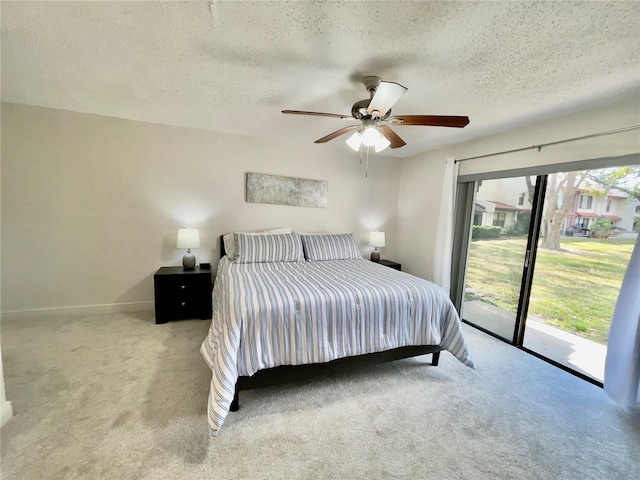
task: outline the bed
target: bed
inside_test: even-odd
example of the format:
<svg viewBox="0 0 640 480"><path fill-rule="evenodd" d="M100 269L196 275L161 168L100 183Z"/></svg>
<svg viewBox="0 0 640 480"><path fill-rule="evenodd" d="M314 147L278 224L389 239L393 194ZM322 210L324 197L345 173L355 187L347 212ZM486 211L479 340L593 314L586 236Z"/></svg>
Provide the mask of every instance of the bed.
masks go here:
<svg viewBox="0 0 640 480"><path fill-rule="evenodd" d="M352 234L311 235L272 231L261 235L236 232L224 237L213 292L213 313L211 326L200 350L212 373L208 405L208 420L213 436L217 434L229 411L238 409L238 391L259 383L262 377L278 368L339 362L343 359L383 356L386 360L433 353L433 364L437 366L440 350L447 350L462 363L473 368L473 360L463 335L459 316L445 291L433 283L362 258Z"/></svg>

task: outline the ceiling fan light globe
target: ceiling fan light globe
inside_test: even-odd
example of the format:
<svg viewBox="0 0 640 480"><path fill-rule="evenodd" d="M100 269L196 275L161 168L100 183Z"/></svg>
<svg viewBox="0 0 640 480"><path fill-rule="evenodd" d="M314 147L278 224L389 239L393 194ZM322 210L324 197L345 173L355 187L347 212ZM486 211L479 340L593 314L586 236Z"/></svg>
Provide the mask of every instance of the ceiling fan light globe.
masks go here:
<svg viewBox="0 0 640 480"><path fill-rule="evenodd" d="M381 151L385 149L390 146L390 142L384 135L380 135L378 142L376 142L375 147L375 151L376 153Z"/></svg>
<svg viewBox="0 0 640 480"><path fill-rule="evenodd" d="M364 131L361 136L361 140L364 145L370 147L375 145L380 139L381 135L375 127L367 127Z"/></svg>
<svg viewBox="0 0 640 480"><path fill-rule="evenodd" d="M345 141L355 152L359 151L362 142L360 133L356 131L356 132Z"/></svg>

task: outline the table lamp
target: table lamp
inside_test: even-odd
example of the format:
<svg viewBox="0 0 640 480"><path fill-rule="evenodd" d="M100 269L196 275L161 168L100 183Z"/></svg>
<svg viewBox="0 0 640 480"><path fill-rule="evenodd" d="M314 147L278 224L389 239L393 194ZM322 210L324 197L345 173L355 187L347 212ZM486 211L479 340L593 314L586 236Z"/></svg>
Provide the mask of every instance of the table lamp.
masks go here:
<svg viewBox="0 0 640 480"><path fill-rule="evenodd" d="M187 229L179 229L177 239L177 248L187 248L187 252L183 257L183 266L185 270L194 270L196 263L196 258L191 252L191 248L200 248L200 241L199 230L197 229L185 228Z"/></svg>
<svg viewBox="0 0 640 480"><path fill-rule="evenodd" d="M369 241L369 245L374 247L374 249L371 253L371 260L375 262L379 262L380 258L380 252L378 251L378 247L385 247L385 233L383 232L376 231L370 233Z"/></svg>

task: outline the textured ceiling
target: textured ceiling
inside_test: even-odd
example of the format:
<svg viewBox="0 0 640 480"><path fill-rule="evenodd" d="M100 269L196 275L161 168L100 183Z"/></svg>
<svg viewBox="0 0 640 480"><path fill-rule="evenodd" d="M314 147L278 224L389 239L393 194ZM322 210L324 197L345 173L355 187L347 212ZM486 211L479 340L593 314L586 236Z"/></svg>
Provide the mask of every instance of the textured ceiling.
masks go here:
<svg viewBox="0 0 640 480"><path fill-rule="evenodd" d="M408 92L394 105L393 114L469 115L471 122L465 129L430 127L393 127L409 145L386 154L402 157L594 106L625 97L640 104L640 2L254 2L0 2L2 29L2 100L88 113L308 143L349 124L339 119L283 115L282 108L348 114L354 102L369 97L362 83L363 76L374 75L406 85ZM341 138L312 148L348 149Z"/></svg>

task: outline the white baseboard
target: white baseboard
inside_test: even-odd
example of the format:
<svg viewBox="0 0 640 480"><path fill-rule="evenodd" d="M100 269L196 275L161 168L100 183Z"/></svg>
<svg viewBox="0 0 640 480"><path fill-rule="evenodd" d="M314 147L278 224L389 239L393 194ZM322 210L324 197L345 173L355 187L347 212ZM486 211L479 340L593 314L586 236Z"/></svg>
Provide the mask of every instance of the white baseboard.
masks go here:
<svg viewBox="0 0 640 480"><path fill-rule="evenodd" d="M4 426L10 419L13 415L12 407L11 402L7 401L3 401L0 407L0 427Z"/></svg>
<svg viewBox="0 0 640 480"><path fill-rule="evenodd" d="M37 309L1 312L2 320L10 320L14 318L22 318L26 316L32 316L36 315L45 317L82 315L83 316L95 316L115 314L130 314L142 312L153 312L154 308L154 301L147 301L143 302L134 302L111 304L90 305L69 307L59 307L44 309Z"/></svg>

